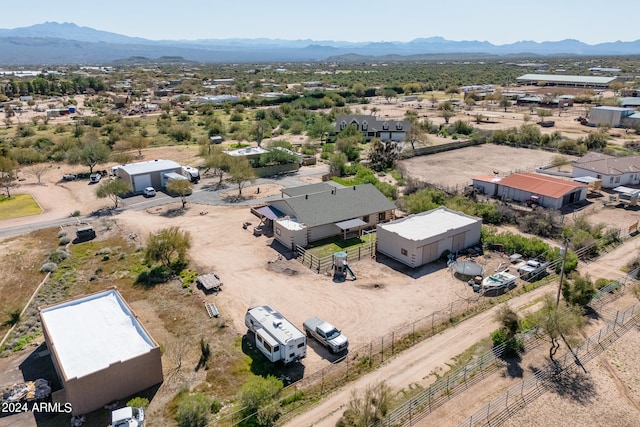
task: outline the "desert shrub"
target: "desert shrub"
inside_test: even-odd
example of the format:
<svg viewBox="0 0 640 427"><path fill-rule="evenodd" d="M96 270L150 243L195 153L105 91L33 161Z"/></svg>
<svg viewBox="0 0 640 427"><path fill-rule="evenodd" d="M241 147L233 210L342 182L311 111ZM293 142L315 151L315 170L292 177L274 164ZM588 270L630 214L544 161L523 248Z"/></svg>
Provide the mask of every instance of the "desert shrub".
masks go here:
<svg viewBox="0 0 640 427"><path fill-rule="evenodd" d="M218 412L221 406L217 400L212 399L201 393L197 393L184 396L177 405L177 412L176 419L178 427L207 427L211 412Z"/></svg>
<svg viewBox="0 0 640 427"><path fill-rule="evenodd" d="M71 242L71 238L68 236L63 236L59 238L59 245L62 246L69 244Z"/></svg>
<svg viewBox="0 0 640 427"><path fill-rule="evenodd" d="M54 263L59 263L66 259L70 256L70 254L66 249L60 248L59 249L49 254L48 259L50 261Z"/></svg>
<svg viewBox="0 0 640 427"><path fill-rule="evenodd" d="M55 272L57 269L57 264L53 262L46 262L41 266L40 271L44 273Z"/></svg>
<svg viewBox="0 0 640 427"><path fill-rule="evenodd" d="M141 397L135 397L130 400L126 403L126 407L127 406L146 409L148 407L149 403L149 399Z"/></svg>

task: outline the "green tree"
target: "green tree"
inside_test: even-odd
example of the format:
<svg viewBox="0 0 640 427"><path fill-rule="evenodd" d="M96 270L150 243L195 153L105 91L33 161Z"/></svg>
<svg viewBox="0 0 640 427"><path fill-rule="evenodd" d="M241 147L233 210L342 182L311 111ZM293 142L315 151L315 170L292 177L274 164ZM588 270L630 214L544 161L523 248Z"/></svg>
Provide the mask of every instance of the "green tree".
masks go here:
<svg viewBox="0 0 640 427"><path fill-rule="evenodd" d="M118 208L118 201L120 197L132 191L132 188L130 184L121 179L110 179L102 182L96 191L96 195L100 198L104 198L109 197L114 203L114 208Z"/></svg>
<svg viewBox="0 0 640 427"><path fill-rule="evenodd" d="M176 419L178 427L205 427L208 425L212 409L219 406L203 393L187 394L179 401L177 409Z"/></svg>
<svg viewBox="0 0 640 427"><path fill-rule="evenodd" d="M16 186L17 170L17 164L14 159L4 156L0 156L0 186L4 189L9 199L11 196L10 189Z"/></svg>
<svg viewBox="0 0 640 427"><path fill-rule="evenodd" d="M382 142L379 138L374 138L371 142L371 144L368 155L372 170L381 171L393 168L399 155L398 144L393 141Z"/></svg>
<svg viewBox="0 0 640 427"><path fill-rule="evenodd" d="M582 277L576 272L574 272L570 280L563 281L562 292L563 297L568 304L582 308L586 307L596 294L597 290L595 286L588 276L586 277Z"/></svg>
<svg viewBox="0 0 640 427"><path fill-rule="evenodd" d="M217 184L218 188L222 184L224 173L229 170L231 160L231 156L223 152L222 147L213 147L209 144L207 146L208 152L204 158L205 169L209 170L212 175L216 176L220 179Z"/></svg>
<svg viewBox="0 0 640 427"><path fill-rule="evenodd" d="M238 197L241 197L244 186L249 182L253 183L256 179L255 171L247 159L242 157L234 157L230 159L228 173L229 177L228 180L233 183L238 185L238 191L239 189Z"/></svg>
<svg viewBox="0 0 640 427"><path fill-rule="evenodd" d="M265 134L271 130L271 127L268 121L264 120L260 120L255 123L251 133L259 148L261 145L262 141L264 138Z"/></svg>
<svg viewBox="0 0 640 427"><path fill-rule="evenodd" d="M149 143L148 139L145 137L140 135L135 137L131 138L130 143L131 148L137 150L138 154L138 158L142 158L142 150L148 147Z"/></svg>
<svg viewBox="0 0 640 427"><path fill-rule="evenodd" d="M168 228L162 229L157 232L148 234L147 245L145 253L145 260L148 262L160 262L163 266L168 267L175 263L182 264L186 261L187 252L191 246L191 234L187 231L181 231L176 225Z"/></svg>
<svg viewBox="0 0 640 427"><path fill-rule="evenodd" d="M81 164L90 168L90 173L93 173L93 169L96 165L107 162L109 159L111 152L110 148L105 144L92 139L85 141L77 148L69 152L67 156L67 161L71 164Z"/></svg>
<svg viewBox="0 0 640 427"><path fill-rule="evenodd" d="M503 108L504 108L504 112L507 112L507 110L512 104L512 102L506 96L502 96L500 100L500 107Z"/></svg>
<svg viewBox="0 0 640 427"><path fill-rule="evenodd" d="M407 131L405 137L406 137L406 141L410 143L413 150L415 150L415 144L422 145L428 145L429 141L427 134L420 125L416 124L411 125Z"/></svg>
<svg viewBox="0 0 640 427"><path fill-rule="evenodd" d="M338 151L330 155L329 160L329 169L331 174L339 176L343 176L346 169L346 165L348 160L346 155L342 152Z"/></svg>
<svg viewBox="0 0 640 427"><path fill-rule="evenodd" d="M357 391L353 391L351 399L348 404L348 408L343 414L340 420L336 423L336 427L364 427L377 424L388 414L392 401L390 388L386 383L382 382L377 384L367 387L362 395L358 395Z"/></svg>
<svg viewBox="0 0 640 427"><path fill-rule="evenodd" d="M244 408L243 413L246 415L251 415L263 408L267 408L272 404L283 388L283 383L274 376L270 375L266 377L256 376L250 377L248 381L242 385L237 397L238 401L240 407ZM278 414L270 413L274 417L271 421L274 421ZM262 423L270 421L263 418ZM269 423L261 425L271 425Z"/></svg>
<svg viewBox="0 0 640 427"><path fill-rule="evenodd" d="M550 342L549 357L553 363L555 355L560 346L561 341L566 340L569 345L573 345L579 342L580 333L585 323L585 319L582 314L582 309L575 306L556 306L555 297L551 294L545 294L543 301L543 307L533 315L533 323L538 327L541 334Z"/></svg>
<svg viewBox="0 0 640 427"><path fill-rule="evenodd" d="M354 94L355 95L359 97L363 97L365 93L366 88L365 88L364 84L360 83L361 82L357 82L352 85L352 90Z"/></svg>
<svg viewBox="0 0 640 427"><path fill-rule="evenodd" d="M552 115L552 111L550 109L540 108L536 110L536 113L540 119L540 122L544 122L546 117L548 117Z"/></svg>
<svg viewBox="0 0 640 427"><path fill-rule="evenodd" d="M182 209L184 209L186 205L186 197L193 193L193 183L186 179L170 179L167 183L166 188L169 193L174 194L180 197L182 205Z"/></svg>
<svg viewBox="0 0 640 427"><path fill-rule="evenodd" d="M492 339L494 346L505 344L505 355L507 356L515 354L522 346L522 342L518 341L517 334L520 329L520 320L517 313L506 304L501 306L496 314L496 319L500 322L501 326L499 330L495 331L492 335Z"/></svg>
<svg viewBox="0 0 640 427"><path fill-rule="evenodd" d="M448 101L444 102L438 106L439 114L445 121L446 124L448 124L451 117L455 116L455 113L454 108L452 103Z"/></svg>

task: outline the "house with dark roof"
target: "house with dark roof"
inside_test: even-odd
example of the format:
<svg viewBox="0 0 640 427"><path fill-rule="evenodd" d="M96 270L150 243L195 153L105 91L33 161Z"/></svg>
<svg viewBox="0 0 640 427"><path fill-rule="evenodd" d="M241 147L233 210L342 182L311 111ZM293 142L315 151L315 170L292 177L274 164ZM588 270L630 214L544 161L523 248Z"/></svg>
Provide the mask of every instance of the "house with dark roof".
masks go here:
<svg viewBox="0 0 640 427"><path fill-rule="evenodd" d="M585 200L588 190L588 186L581 183L534 173L515 173L505 177L481 176L473 178L473 186L485 194L498 198L511 200L520 202L533 203L546 208L555 209L560 209L565 206Z"/></svg>
<svg viewBox="0 0 640 427"><path fill-rule="evenodd" d="M400 142L406 140L406 134L409 130L411 126L410 122L405 120L397 120L384 117L378 117L371 115L339 115L336 119L335 128L337 133L343 130L348 126L354 126L364 134L367 142L374 138L379 138L382 142L393 141Z"/></svg>
<svg viewBox="0 0 640 427"><path fill-rule="evenodd" d="M572 177L583 177L588 176L597 178L601 180L603 188L612 188L623 185L636 185L640 184L640 156L615 157L601 153L590 152L576 161L573 165Z"/></svg>
<svg viewBox="0 0 640 427"><path fill-rule="evenodd" d="M366 184L346 187L330 185L322 186L313 184L308 186L296 187L289 197L283 192L283 199L271 201L269 205L261 208L266 218L272 217L274 238L289 248L293 248L297 245L305 247L311 242L338 235L348 238L360 234L362 230L374 228L377 224L393 220L396 206L371 184Z"/></svg>

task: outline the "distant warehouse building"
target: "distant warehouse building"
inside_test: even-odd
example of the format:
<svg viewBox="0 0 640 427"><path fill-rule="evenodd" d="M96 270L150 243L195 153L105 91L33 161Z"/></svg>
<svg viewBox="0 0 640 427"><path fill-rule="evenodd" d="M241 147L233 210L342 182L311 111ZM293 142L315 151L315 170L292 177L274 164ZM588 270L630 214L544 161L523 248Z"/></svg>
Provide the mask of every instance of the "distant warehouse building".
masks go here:
<svg viewBox="0 0 640 427"><path fill-rule="evenodd" d="M63 387L63 397L59 400L71 403L73 415L84 414L96 410L113 401L124 398L162 382L163 378L160 348L143 327L116 289L112 289L71 300L60 304L40 308L40 314L45 340L55 368Z"/></svg>
<svg viewBox="0 0 640 427"><path fill-rule="evenodd" d="M415 268L434 261L447 251L454 252L479 244L482 224L481 220L443 207L439 208L386 223L377 225L377 251L408 265Z"/></svg>
<svg viewBox="0 0 640 427"><path fill-rule="evenodd" d="M151 161L120 165L113 168L115 176L129 183L133 189L133 193L141 193L147 187L152 187L156 189L163 188L166 184L167 180L174 176L176 177L181 176L182 166L175 161L158 159Z"/></svg>
<svg viewBox="0 0 640 427"><path fill-rule="evenodd" d="M589 112L588 119L588 123L598 126L605 126L616 127L622 125L625 120L628 120L630 124L635 124L640 123L640 114L634 108L630 108L607 106L601 106L597 107L592 107Z"/></svg>
<svg viewBox="0 0 640 427"><path fill-rule="evenodd" d="M531 85L558 86L573 87L596 88L608 88L610 84L618 80L618 77L587 76L565 75L539 74L526 74L516 78L517 84Z"/></svg>

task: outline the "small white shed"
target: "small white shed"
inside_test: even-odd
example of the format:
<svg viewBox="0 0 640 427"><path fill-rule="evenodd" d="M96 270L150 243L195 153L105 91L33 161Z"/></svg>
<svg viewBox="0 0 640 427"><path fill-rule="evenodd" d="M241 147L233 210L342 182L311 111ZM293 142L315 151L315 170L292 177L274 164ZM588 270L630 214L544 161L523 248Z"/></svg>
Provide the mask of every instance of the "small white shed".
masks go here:
<svg viewBox="0 0 640 427"><path fill-rule="evenodd" d="M482 221L478 218L472 217L462 213L450 210L442 206L433 210L410 216L391 222L377 225L377 251L397 260L411 267L418 267L436 260L446 251L455 252L478 244L480 240Z"/></svg>

